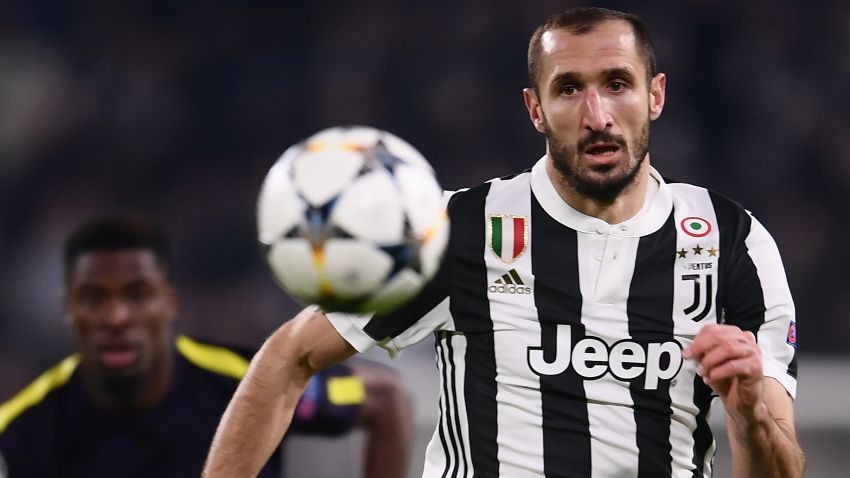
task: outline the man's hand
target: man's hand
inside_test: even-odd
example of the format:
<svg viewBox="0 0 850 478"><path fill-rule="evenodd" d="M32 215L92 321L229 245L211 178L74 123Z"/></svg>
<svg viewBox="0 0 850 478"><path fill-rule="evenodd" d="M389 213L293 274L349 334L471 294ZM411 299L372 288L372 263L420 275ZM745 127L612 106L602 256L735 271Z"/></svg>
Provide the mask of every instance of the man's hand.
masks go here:
<svg viewBox="0 0 850 478"><path fill-rule="evenodd" d="M687 359L692 359L698 362L697 372L704 380L720 397L727 411L734 420L752 420L758 418L764 394L763 369L762 354L752 333L730 325L711 324L704 327L695 338L692 344L683 351L683 356Z"/></svg>
<svg viewBox="0 0 850 478"><path fill-rule="evenodd" d="M719 395L725 406L727 415L727 430L732 450L734 477L800 478L803 474L805 458L797 442L793 414L793 402L785 389L778 381L763 375L762 354L753 334L735 326L712 324L704 327L695 338L692 344L683 350L683 358L697 360L697 372L710 387Z"/></svg>

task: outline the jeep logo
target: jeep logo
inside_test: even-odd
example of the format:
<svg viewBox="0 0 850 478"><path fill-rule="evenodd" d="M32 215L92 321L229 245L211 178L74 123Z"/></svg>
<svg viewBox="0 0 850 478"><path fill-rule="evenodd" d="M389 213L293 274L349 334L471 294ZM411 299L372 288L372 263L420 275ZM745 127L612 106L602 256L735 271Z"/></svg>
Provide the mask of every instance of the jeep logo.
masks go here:
<svg viewBox="0 0 850 478"><path fill-rule="evenodd" d="M681 346L677 341L657 342L643 344L627 339L616 342L609 348L604 341L596 337L587 337L577 342L572 350L571 326L563 324L557 324L556 354L553 362L546 362L542 347L528 347L528 363L532 371L539 375L557 375L563 373L572 365L574 371L580 376L590 380L598 379L608 373L620 381L630 381L644 375L644 388L648 390L658 389L659 380L670 380L678 374L682 364Z"/></svg>

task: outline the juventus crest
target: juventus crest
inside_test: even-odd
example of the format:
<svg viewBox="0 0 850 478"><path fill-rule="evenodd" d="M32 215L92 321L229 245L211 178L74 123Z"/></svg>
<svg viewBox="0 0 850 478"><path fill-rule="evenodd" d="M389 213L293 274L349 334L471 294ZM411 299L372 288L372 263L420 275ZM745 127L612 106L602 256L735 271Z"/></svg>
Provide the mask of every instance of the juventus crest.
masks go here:
<svg viewBox="0 0 850 478"><path fill-rule="evenodd" d="M709 221L700 217L690 216L681 220L679 225L684 235L679 234L679 248L676 252L676 257L679 280L683 282L685 295L692 295L684 301L689 305L684 305L681 311L685 316L695 322L699 322L706 318L713 310L716 292L716 272L718 264L719 252L717 241L717 234L710 234L715 230Z"/></svg>

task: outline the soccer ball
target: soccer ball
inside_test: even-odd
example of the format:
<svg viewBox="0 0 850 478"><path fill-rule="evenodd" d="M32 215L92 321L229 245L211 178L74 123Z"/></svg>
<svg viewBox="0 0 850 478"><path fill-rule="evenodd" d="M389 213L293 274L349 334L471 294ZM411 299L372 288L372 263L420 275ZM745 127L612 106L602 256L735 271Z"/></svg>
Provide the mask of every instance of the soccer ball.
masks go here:
<svg viewBox="0 0 850 478"><path fill-rule="evenodd" d="M353 126L326 129L289 148L269 170L260 193L258 203L258 232L267 262L279 284L299 301L320 305L324 310L359 313L388 313L414 297L437 271L447 243L449 228L440 186L430 165L418 151L397 136L371 127Z"/></svg>

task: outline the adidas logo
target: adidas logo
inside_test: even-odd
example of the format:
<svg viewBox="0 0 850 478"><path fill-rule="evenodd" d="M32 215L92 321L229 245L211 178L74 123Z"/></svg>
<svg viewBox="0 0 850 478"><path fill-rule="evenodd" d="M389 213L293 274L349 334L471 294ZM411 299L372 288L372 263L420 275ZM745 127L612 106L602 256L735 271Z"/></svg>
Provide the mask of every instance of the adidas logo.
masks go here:
<svg viewBox="0 0 850 478"><path fill-rule="evenodd" d="M521 294L531 294L532 290L531 287L525 285L522 279L514 268L500 278L495 280L493 284L490 285L489 290L492 293Z"/></svg>

